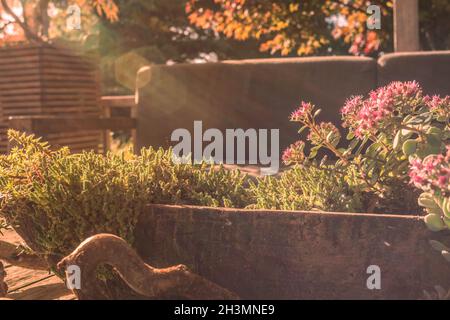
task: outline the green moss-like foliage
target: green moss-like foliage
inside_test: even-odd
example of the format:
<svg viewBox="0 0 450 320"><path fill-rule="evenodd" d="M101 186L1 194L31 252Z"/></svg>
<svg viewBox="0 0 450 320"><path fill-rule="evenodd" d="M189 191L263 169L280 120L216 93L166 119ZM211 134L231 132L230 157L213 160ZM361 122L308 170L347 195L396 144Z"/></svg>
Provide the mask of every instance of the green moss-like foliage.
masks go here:
<svg viewBox="0 0 450 320"><path fill-rule="evenodd" d="M358 188L350 188L348 181L346 181L346 175L341 174L335 170L333 166L321 165L323 166L306 166L296 165L284 172L278 177L269 176L259 179L256 183L252 183L250 189L255 203L249 207L259 209L300 210L346 211L349 212L362 212L363 208L363 202L361 193L354 190Z"/></svg>
<svg viewBox="0 0 450 320"><path fill-rule="evenodd" d="M185 204L218 207L295 210L362 211L363 206L360 194L349 179L350 174L342 174L331 165L309 166L296 166L276 177L259 178L251 181L237 170L228 170L220 166L214 166L204 163L198 165L174 163L171 150L143 149L139 155L126 153L102 155L91 152L71 154L67 148L53 151L39 139L10 130L9 138L16 145L9 154L0 156L0 217L19 231L34 252L50 258L54 262L68 254L89 236L99 233L112 233L124 238L132 245L134 230L140 213L145 211L144 207L151 203L164 204Z"/></svg>
<svg viewBox="0 0 450 320"><path fill-rule="evenodd" d="M175 164L172 160L171 151L144 149L140 155L119 155L109 154L105 156L89 152L78 154L70 154L67 148L52 152L48 146L32 136L21 135L17 132L9 131L9 137L16 145L8 155L0 156L0 173L1 215L15 228L24 230L27 235L32 238L32 249L38 253L58 258L67 254L89 236L103 232L116 234L133 244L133 231L139 215L148 203L170 204L186 204L210 206L245 206L248 202L248 191L244 188L245 177L237 171L229 171L221 167L213 167L204 163L199 165Z"/></svg>

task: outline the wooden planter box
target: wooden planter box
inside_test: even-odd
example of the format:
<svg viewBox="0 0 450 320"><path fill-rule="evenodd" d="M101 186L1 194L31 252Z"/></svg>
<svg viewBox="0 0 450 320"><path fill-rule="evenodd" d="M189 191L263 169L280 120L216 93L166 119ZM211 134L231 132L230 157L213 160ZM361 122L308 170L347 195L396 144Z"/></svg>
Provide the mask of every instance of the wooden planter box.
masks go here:
<svg viewBox="0 0 450 320"><path fill-rule="evenodd" d="M10 116L94 116L99 117L101 113L98 65L97 61L94 57L85 55L73 50L59 46L41 45L23 45L12 47L0 48L0 152L5 152L7 145L6 137L7 121ZM94 150L98 151L102 142L102 132L97 130L79 132L52 133L43 137L53 147L69 146L74 153L83 150Z"/></svg>
<svg viewBox="0 0 450 320"><path fill-rule="evenodd" d="M105 242L94 244L100 250L96 255L104 254L129 258L138 254L149 266L163 268L184 264L197 275L235 293L242 299L425 299L424 290L434 293L434 286L439 285L446 289L450 288L450 264L437 252L430 247L429 240L433 239L448 243L450 233L434 233L428 230L420 216L315 212L253 210L186 206L150 205L139 216L133 250L121 239L129 252L125 253L123 246L108 247ZM122 281L113 279L88 286L89 299L122 299L143 298ZM140 283L148 275L143 275L144 267L133 258L131 264L124 258L122 266ZM24 224L16 230L32 249L35 236L33 226ZM368 272L368 266L379 266L381 288L377 289L367 287L368 278L373 274ZM54 268L61 259L53 260L39 260L40 269L45 269L49 262ZM95 263L88 267L85 260L83 270L95 270ZM83 260L92 258L92 253L79 256ZM154 278L148 285L154 283Z"/></svg>
<svg viewBox="0 0 450 320"><path fill-rule="evenodd" d="M152 205L141 216L136 232L137 252L151 266L164 267L183 263L200 275L236 293L243 299L415 299L424 297L423 290L433 290L434 285L440 285L446 289L450 288L450 264L431 248L428 241L434 239L449 238L449 234L429 232L420 216L312 212L260 211L203 207ZM367 269L372 264L381 268L381 290L368 290L366 283L368 276Z"/></svg>

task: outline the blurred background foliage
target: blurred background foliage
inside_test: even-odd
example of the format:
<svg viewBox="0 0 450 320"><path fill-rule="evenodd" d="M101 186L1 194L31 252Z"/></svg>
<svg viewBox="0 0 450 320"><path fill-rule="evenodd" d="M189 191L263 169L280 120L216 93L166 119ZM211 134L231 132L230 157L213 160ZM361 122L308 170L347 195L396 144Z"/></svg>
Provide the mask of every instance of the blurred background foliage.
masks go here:
<svg viewBox="0 0 450 320"><path fill-rule="evenodd" d="M97 52L101 58L101 69L103 77L103 95L133 93L129 84L123 84L122 78L134 78L137 71L141 66L156 63L201 62L228 59L258 58L274 56L343 55L362 55L375 57L393 50L392 27L392 1L372 0L298 0L294 1L280 0L0 0L0 46L24 41L35 42L63 39L81 43L84 50ZM442 50L450 48L450 2L446 0L419 0L420 12L420 30L421 46L423 50ZM368 30L366 23L368 18L367 7L372 4L381 6L381 30ZM74 4L81 8L81 30L67 30L66 23L68 16L67 7Z"/></svg>

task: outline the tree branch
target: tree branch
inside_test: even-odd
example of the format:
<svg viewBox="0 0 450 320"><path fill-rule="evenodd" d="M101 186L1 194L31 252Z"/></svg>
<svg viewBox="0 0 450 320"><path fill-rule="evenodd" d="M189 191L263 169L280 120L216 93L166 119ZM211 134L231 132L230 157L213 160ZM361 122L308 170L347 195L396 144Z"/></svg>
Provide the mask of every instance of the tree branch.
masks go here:
<svg viewBox="0 0 450 320"><path fill-rule="evenodd" d="M39 3L36 8L36 16L40 26L40 30L41 34L44 39L47 39L49 35L49 30L50 22L48 14L48 10L49 0L40 0Z"/></svg>
<svg viewBox="0 0 450 320"><path fill-rule="evenodd" d="M21 27L24 32L25 35L28 40L33 41L39 43L44 43L45 41L38 36L38 35L31 31L31 30L28 25L21 20L8 5L7 0L0 0L0 1L5 12L13 18L15 23L16 23Z"/></svg>
<svg viewBox="0 0 450 320"><path fill-rule="evenodd" d="M8 26L12 24L14 24L14 22L12 21L6 21L0 28L0 32L3 32L6 28Z"/></svg>

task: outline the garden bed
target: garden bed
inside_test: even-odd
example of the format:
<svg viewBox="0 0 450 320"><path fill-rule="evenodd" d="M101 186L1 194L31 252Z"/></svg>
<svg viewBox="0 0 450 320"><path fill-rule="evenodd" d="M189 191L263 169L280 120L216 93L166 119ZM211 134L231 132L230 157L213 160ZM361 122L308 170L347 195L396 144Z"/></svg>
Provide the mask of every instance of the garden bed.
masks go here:
<svg viewBox="0 0 450 320"><path fill-rule="evenodd" d="M204 162L197 164L174 161L175 151L149 148L138 154L129 153L100 155L92 153L71 154L66 148L54 151L38 139L15 131L9 131L10 142L15 146L8 155L1 157L0 188L3 194L0 227L13 226L33 252L23 255L6 243L6 260L24 263L37 258L35 266L57 269L60 274L74 264L83 270L83 289L77 289L77 296L83 299L116 298L205 298L228 299L237 297L256 299L340 299L344 298L398 299L445 296L450 283L450 250L447 246L450 226L450 144L449 115L450 97L425 96L417 82L394 82L371 93L366 99L360 96L350 98L342 108L343 126L349 130L345 138L334 124L317 120L321 110L304 100L289 118L300 125L299 131L308 130L307 141L299 140L286 149L281 158L289 168L276 177L247 177L240 172ZM336 157L331 160L320 155L319 151L329 151ZM432 235L429 230L443 232Z"/></svg>
<svg viewBox="0 0 450 320"><path fill-rule="evenodd" d="M315 212L252 210L184 206L150 205L140 217L135 234L137 251L151 266L164 267L181 263L185 264L198 274L238 294L241 298L250 299L409 299L424 298L423 290L433 290L433 286L440 285L446 288L450 283L450 266L437 252L430 249L429 239L449 238L449 233L432 233L426 228L422 217L402 215L362 214ZM366 283L370 275L366 271L371 264L381 268L381 290L368 290Z"/></svg>

